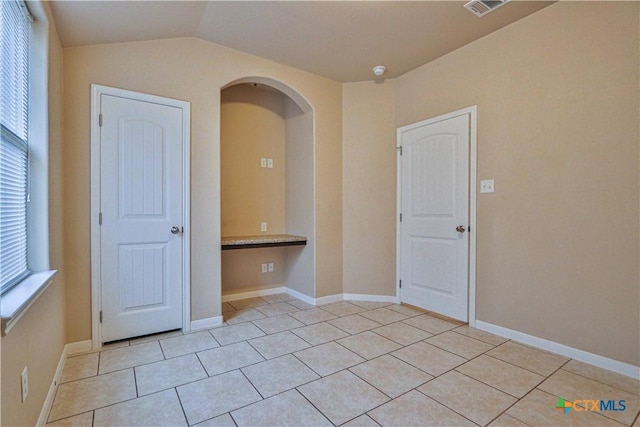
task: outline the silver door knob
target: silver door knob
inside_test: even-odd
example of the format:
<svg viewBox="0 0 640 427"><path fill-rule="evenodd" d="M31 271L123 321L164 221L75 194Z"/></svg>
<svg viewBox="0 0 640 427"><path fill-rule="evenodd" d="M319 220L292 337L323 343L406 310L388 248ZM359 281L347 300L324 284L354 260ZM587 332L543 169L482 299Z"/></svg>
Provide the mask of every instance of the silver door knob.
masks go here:
<svg viewBox="0 0 640 427"><path fill-rule="evenodd" d="M180 228L176 226L173 226L171 229L171 233L174 234L178 234L180 232Z"/></svg>
<svg viewBox="0 0 640 427"><path fill-rule="evenodd" d="M463 225L460 225L456 227L456 231L462 233L464 233L466 229L465 228Z"/></svg>

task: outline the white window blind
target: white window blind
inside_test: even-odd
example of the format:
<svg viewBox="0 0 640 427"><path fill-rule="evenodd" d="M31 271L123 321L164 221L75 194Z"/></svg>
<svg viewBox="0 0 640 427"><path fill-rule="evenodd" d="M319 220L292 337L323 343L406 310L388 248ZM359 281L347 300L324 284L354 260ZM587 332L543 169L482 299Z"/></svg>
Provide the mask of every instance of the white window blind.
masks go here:
<svg viewBox="0 0 640 427"><path fill-rule="evenodd" d="M0 85L0 217L0 293L10 288L29 274L27 262L27 212L28 190L28 110L29 88L29 42L31 18L23 2L9 1L0 1L0 76L1 80Z"/></svg>

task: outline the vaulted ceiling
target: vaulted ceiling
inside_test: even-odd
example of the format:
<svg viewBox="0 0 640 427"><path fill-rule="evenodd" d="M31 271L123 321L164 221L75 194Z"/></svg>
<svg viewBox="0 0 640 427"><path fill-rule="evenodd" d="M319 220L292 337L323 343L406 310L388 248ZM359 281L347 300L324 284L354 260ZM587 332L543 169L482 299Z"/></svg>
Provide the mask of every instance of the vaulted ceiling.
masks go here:
<svg viewBox="0 0 640 427"><path fill-rule="evenodd" d="M342 82L373 80L372 67L380 64L387 67L386 78L396 77L518 20L551 4L546 1L513 1L479 19L463 7L465 2L455 1L116 1L52 1L51 6L63 47L193 36Z"/></svg>

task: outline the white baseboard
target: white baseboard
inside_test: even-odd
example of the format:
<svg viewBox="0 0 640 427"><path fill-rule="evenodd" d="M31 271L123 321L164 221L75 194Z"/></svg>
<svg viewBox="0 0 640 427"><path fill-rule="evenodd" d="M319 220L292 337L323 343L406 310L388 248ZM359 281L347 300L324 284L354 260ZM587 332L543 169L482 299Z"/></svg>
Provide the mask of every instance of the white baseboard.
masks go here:
<svg viewBox="0 0 640 427"><path fill-rule="evenodd" d="M399 303L397 296L378 295L360 294L343 294L344 301L361 301L376 302L380 302Z"/></svg>
<svg viewBox="0 0 640 427"><path fill-rule="evenodd" d="M286 293L302 301L312 305L316 305L316 299L293 289L287 287L285 290Z"/></svg>
<svg viewBox="0 0 640 427"><path fill-rule="evenodd" d="M287 293L287 288L281 285L277 287L259 290L232 294L224 295L221 297L222 302L225 302L238 300L263 296L276 294L283 293Z"/></svg>
<svg viewBox="0 0 640 427"><path fill-rule="evenodd" d="M222 295L222 302L225 302L276 294L282 293L286 293L309 304L316 305L321 305L350 300L357 301L386 302L393 303L399 303L398 296L386 295L354 294L338 294L315 298L309 296L293 289L283 286L274 288L226 295Z"/></svg>
<svg viewBox="0 0 640 427"><path fill-rule="evenodd" d="M51 384L41 410L40 414L36 423L38 427L46 425L48 415L51 409L64 366L67 357L75 354L87 352L91 350L92 342L91 340L77 342L66 344L62 352Z"/></svg>
<svg viewBox="0 0 640 427"><path fill-rule="evenodd" d="M45 426L47 422L47 418L51 409L56 392L59 381L64 365L66 358L66 354L64 350L59 360L55 374L42 407L40 414L36 423L36 427ZM66 345L65 348L66 351Z"/></svg>
<svg viewBox="0 0 640 427"><path fill-rule="evenodd" d="M217 327L223 324L223 316L217 316L213 317L202 319L191 321L191 332L206 329Z"/></svg>
<svg viewBox="0 0 640 427"><path fill-rule="evenodd" d="M624 375L632 378L640 380L640 367L571 347L555 342L489 323L478 320L476 322L476 328L482 330L529 345L586 363Z"/></svg>

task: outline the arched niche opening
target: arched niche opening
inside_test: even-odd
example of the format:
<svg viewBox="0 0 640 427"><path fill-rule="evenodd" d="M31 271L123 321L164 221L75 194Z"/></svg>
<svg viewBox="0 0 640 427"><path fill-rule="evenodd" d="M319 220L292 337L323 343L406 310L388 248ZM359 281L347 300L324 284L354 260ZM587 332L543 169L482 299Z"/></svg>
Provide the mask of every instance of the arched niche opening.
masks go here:
<svg viewBox="0 0 640 427"><path fill-rule="evenodd" d="M306 237L306 245L257 247L251 246L238 249L223 245L222 260L222 301L233 299L235 295L250 292L276 292L280 287L310 297L315 297L314 150L314 114L312 106L296 91L283 83L267 78L251 77L237 80L221 89L220 145L221 149L221 229L223 242L235 239L289 235ZM262 264L273 265L273 271L263 272ZM267 232L261 229L263 223L267 224Z"/></svg>

